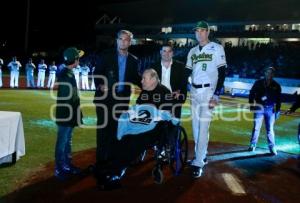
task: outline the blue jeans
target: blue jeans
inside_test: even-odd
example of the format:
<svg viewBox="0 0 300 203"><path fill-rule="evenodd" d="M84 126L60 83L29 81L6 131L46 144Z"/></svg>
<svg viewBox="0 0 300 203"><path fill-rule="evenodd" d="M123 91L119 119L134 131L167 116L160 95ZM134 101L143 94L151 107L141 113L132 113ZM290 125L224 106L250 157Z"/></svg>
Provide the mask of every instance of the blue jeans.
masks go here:
<svg viewBox="0 0 300 203"><path fill-rule="evenodd" d="M265 106L261 109L257 110L254 114L254 126L252 131L252 135L251 139L250 144L255 145L257 143L261 128L263 120L265 121L265 126L267 135L267 139L269 148L271 148L275 146L275 142L274 131L273 127L275 122L275 118L274 107L272 106Z"/></svg>
<svg viewBox="0 0 300 203"><path fill-rule="evenodd" d="M55 152L55 158L56 170L63 170L64 167L69 167L71 164L71 151L72 137L73 127L64 126L58 125L58 129L56 145Z"/></svg>

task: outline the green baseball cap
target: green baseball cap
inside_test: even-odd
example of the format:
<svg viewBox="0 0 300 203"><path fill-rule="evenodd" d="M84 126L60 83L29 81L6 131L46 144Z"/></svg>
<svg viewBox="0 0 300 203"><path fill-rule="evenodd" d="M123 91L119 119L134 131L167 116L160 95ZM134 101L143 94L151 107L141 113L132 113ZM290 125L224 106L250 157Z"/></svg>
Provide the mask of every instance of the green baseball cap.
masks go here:
<svg viewBox="0 0 300 203"><path fill-rule="evenodd" d="M197 22L196 26L192 29L195 30L196 30L200 28L205 29L209 30L207 29L209 29L209 24L205 21L200 21L198 22Z"/></svg>
<svg viewBox="0 0 300 203"><path fill-rule="evenodd" d="M83 56L84 55L84 51L80 50L76 49L78 48L72 47L70 47L66 49L63 53L64 61L67 63L71 63L75 61L77 59Z"/></svg>

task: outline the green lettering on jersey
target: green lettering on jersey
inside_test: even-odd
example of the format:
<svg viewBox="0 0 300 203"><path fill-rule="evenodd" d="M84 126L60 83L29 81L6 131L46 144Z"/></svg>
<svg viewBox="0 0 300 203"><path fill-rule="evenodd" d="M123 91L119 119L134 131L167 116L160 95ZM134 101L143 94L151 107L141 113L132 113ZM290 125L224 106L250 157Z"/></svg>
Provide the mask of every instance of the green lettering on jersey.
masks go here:
<svg viewBox="0 0 300 203"><path fill-rule="evenodd" d="M192 63L193 65L199 62L206 61L212 61L212 55L214 54L209 54L203 53L198 55L194 54L191 56Z"/></svg>

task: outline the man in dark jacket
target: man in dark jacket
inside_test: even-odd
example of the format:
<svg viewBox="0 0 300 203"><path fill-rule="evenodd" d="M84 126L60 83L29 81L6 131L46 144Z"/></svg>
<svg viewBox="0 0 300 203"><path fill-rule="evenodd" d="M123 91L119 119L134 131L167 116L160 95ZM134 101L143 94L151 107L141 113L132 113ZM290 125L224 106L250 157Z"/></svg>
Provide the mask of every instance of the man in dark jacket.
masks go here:
<svg viewBox="0 0 300 203"><path fill-rule="evenodd" d="M65 180L69 174L80 174L80 169L72 165L71 160L71 150L72 136L73 128L78 125L82 124L82 114L80 110L80 100L78 95L78 91L75 78L72 69L76 67L79 63L79 58L83 56L84 52L79 50L74 47L70 47L64 51L63 55L66 66L60 73L58 79L58 91L57 95L56 118L56 122L58 130L57 137L55 152L55 176L61 180Z"/></svg>
<svg viewBox="0 0 300 203"><path fill-rule="evenodd" d="M101 56L99 61L96 65L94 74L96 90L95 95L94 102L96 106L97 122L97 138L96 161L96 166L107 159L110 150L116 139L117 120L123 111L128 110L131 92L131 84L139 85L141 80L138 71L138 61L136 57L128 52L128 49L131 43L133 36L131 32L126 30L120 30L117 35L117 45L116 49L108 50L104 51Z"/></svg>
<svg viewBox="0 0 300 203"><path fill-rule="evenodd" d="M173 59L173 48L171 44L163 44L160 51L161 59L159 62L157 62L151 66L157 73L161 82L161 84L165 86L172 92L174 104L172 112L175 117L180 118L181 116L181 108L186 99L187 93L188 76L192 73L190 70L186 68L184 63L174 60Z"/></svg>
<svg viewBox="0 0 300 203"><path fill-rule="evenodd" d="M265 68L264 78L256 81L250 91L249 98L250 110L254 112L254 125L251 138L250 143L249 151L255 151L256 145L259 135L263 120L265 118L265 123L266 131L267 135L268 145L271 155L278 155L275 146L275 137L273 128L275 121L279 117L280 113L281 101L281 87L273 78L275 69L273 67Z"/></svg>

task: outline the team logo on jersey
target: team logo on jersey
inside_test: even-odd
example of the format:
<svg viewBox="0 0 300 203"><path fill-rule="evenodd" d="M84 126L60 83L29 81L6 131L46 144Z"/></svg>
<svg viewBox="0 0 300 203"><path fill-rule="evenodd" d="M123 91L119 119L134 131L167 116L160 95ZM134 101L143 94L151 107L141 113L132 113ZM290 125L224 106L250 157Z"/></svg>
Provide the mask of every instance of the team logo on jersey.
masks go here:
<svg viewBox="0 0 300 203"><path fill-rule="evenodd" d="M137 123L147 125L151 123L152 122L151 113L149 111L145 110L142 110L138 112L138 115L130 115L130 122L135 123Z"/></svg>
<svg viewBox="0 0 300 203"><path fill-rule="evenodd" d="M191 58L193 64L195 64L199 62L206 61L212 61L212 58L213 54L209 54L203 53L198 55L194 54L192 55Z"/></svg>

